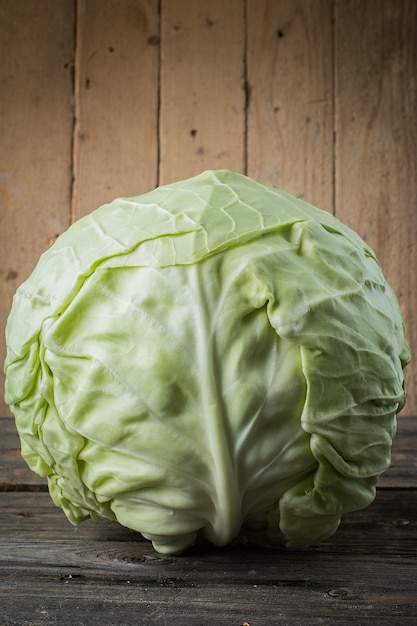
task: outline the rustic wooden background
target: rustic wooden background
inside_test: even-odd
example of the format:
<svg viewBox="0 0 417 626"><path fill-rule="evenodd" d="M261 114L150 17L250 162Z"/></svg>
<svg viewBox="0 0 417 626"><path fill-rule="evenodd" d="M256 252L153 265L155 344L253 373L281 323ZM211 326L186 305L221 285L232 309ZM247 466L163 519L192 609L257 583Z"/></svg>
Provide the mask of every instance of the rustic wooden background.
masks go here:
<svg viewBox="0 0 417 626"><path fill-rule="evenodd" d="M114 197L141 194L159 185L215 168L230 168L289 192L331 212L355 229L374 249L400 301L412 350L417 348L417 183L416 156L417 2L413 0L0 0L0 321L1 331L0 360L5 360L4 327L14 290L31 272L39 256L73 221ZM417 368L412 364L407 370L408 404L403 414L417 414ZM9 414L3 404L0 414Z"/></svg>

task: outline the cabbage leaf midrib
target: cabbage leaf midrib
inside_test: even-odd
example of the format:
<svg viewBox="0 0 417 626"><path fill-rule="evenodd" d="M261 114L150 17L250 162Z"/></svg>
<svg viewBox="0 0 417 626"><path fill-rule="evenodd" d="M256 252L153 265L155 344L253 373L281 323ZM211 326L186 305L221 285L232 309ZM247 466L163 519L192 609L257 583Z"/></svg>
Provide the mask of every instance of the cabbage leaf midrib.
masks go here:
<svg viewBox="0 0 417 626"><path fill-rule="evenodd" d="M190 277L198 303L199 315L194 318L198 365L198 375L200 382L202 417L210 455L213 461L211 467L213 483L212 495L216 500L213 504L216 511L215 527L214 531L217 541L228 541L236 535L239 530L241 521L241 499L234 466L230 436L227 426L228 422L222 391L221 368L215 345L215 328L212 322L217 316L209 310L214 304L206 295L202 264L194 264L190 269Z"/></svg>

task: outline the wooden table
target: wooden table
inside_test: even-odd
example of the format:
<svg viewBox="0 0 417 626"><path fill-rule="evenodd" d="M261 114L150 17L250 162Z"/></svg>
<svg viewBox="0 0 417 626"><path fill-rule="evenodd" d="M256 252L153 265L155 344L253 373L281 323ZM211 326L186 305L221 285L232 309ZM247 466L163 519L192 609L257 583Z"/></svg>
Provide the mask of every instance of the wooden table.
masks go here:
<svg viewBox="0 0 417 626"><path fill-rule="evenodd" d="M399 418L399 428L393 451L392 466L382 477L375 502L365 510L346 516L335 536L317 547L297 552L281 548L263 549L247 546L225 548L197 547L178 557L165 557L156 553L150 544L124 528L108 522L86 522L74 529L51 501L44 481L31 474L20 459L19 444L13 421L7 418L1 420L0 461L0 622L1 626L22 625L128 625L132 624L256 626L327 624L417 625L417 422L415 418Z"/></svg>

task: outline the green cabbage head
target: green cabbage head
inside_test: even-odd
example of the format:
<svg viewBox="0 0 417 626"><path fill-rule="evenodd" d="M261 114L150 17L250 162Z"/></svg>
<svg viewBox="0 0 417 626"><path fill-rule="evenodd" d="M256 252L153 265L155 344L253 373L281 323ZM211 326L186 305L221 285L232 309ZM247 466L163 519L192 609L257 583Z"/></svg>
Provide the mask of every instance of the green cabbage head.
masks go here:
<svg viewBox="0 0 417 626"><path fill-rule="evenodd" d="M328 538L339 526L342 514L365 507L373 500L378 476L388 467L397 414L405 402L403 368L410 358L399 306L372 251L357 235L331 215L285 193L264 186L231 171L207 171L191 179L164 186L138 197L115 200L72 225L41 258L30 278L17 290L7 325L6 400L15 416L24 458L34 472L47 477L52 498L74 525L87 518L115 520L151 540L157 551L176 554L200 540L222 545L242 539L262 544L285 543L290 546L305 546Z"/></svg>

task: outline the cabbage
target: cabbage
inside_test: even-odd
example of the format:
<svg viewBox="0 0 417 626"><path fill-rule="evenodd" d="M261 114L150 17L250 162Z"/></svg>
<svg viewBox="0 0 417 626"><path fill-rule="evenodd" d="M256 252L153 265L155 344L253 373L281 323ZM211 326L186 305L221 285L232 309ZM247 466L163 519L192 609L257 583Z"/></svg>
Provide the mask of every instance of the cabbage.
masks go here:
<svg viewBox="0 0 417 626"><path fill-rule="evenodd" d="M331 536L339 525L342 514L364 507L373 500L378 477L389 465L397 415L405 400L403 368L410 358L399 307L372 251L358 236L331 215L289 195L231 171L207 171L191 179L158 188L140 197L115 200L72 225L41 258L30 278L17 290L7 325L6 400L15 416L24 458L33 471L47 478L52 498L74 525L87 518L114 520L150 539L158 552L178 553L199 540L221 545L240 540L269 544L284 542L290 546L306 546Z"/></svg>

